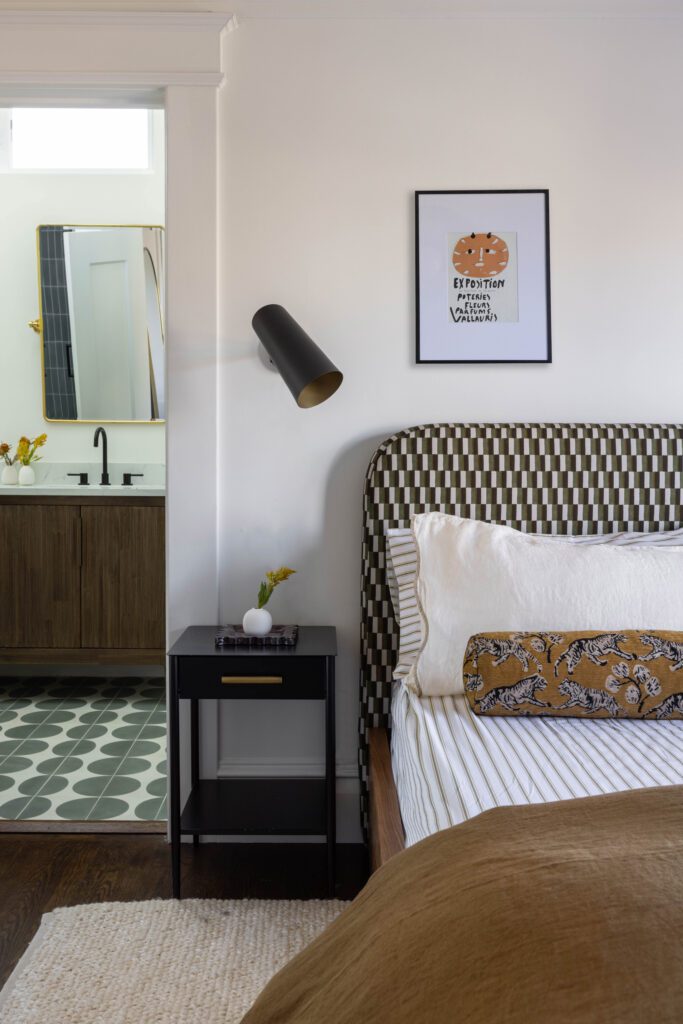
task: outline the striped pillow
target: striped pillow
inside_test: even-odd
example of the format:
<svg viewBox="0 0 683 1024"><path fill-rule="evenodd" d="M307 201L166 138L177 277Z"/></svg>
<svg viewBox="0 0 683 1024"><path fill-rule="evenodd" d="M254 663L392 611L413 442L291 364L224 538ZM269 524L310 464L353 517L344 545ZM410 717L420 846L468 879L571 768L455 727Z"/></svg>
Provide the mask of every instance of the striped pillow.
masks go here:
<svg viewBox="0 0 683 1024"><path fill-rule="evenodd" d="M386 529L387 582L400 635L398 656L394 672L394 678L402 678L408 675L422 645L423 629L417 601L416 586L418 566L418 550L411 527ZM663 546L683 546L683 528L675 530L645 533L639 532L622 532L598 535L556 536L544 535L542 539L564 541L582 544L613 544L617 545L640 544Z"/></svg>
<svg viewBox="0 0 683 1024"><path fill-rule="evenodd" d="M395 618L399 626L400 635L398 656L394 672L394 678L403 678L407 675L418 654L422 641L422 625L417 602L416 585L418 562L418 554L414 536L410 528L386 529L387 579Z"/></svg>

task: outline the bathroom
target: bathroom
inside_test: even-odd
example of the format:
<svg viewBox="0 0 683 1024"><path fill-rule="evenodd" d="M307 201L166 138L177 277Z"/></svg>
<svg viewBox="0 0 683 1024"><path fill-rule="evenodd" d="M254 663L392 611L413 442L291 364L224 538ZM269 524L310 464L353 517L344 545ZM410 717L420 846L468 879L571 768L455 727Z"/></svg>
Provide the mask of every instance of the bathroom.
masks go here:
<svg viewBox="0 0 683 1024"><path fill-rule="evenodd" d="M26 105L0 109L0 200L4 215L0 248L0 301L3 312L0 356L0 831L164 831L166 814L165 609L165 176L164 111L144 108L37 108Z"/></svg>

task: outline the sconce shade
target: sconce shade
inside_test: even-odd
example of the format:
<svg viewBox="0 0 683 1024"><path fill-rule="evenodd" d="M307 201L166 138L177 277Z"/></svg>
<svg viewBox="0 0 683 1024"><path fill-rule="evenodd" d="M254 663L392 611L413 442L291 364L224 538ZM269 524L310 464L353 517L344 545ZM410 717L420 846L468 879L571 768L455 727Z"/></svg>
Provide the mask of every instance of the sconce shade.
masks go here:
<svg viewBox="0 0 683 1024"><path fill-rule="evenodd" d="M273 363L294 397L299 407L310 408L323 402L333 394L342 383L343 375L287 311L283 306L271 303L259 309L253 317L252 326Z"/></svg>

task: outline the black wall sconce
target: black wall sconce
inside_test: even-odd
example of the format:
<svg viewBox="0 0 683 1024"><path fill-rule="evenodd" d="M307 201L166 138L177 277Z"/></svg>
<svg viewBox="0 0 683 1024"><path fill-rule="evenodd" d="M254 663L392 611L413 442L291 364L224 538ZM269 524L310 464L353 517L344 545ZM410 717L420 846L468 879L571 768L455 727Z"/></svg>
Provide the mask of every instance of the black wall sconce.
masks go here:
<svg viewBox="0 0 683 1024"><path fill-rule="evenodd" d="M299 407L310 408L322 403L334 394L342 383L343 375L287 311L283 306L271 303L259 309L252 319L252 326L274 367L278 371L294 397Z"/></svg>

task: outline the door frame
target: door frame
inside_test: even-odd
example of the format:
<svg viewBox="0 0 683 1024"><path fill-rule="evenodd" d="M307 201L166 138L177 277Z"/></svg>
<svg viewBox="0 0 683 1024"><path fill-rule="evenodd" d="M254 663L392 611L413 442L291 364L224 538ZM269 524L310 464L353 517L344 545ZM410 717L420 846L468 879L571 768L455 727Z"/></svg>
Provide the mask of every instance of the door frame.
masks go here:
<svg viewBox="0 0 683 1024"><path fill-rule="evenodd" d="M171 645L188 623L218 622L217 464L216 460L218 355L218 92L224 80L221 51L223 33L237 28L231 14L86 11L0 11L0 106L129 106L165 108L166 144L166 614L167 644ZM215 730L207 729L204 755L212 764L217 758ZM182 787L189 787L189 757L183 757ZM201 450L202 471L189 475ZM181 723L183 739L189 736L189 719Z"/></svg>

